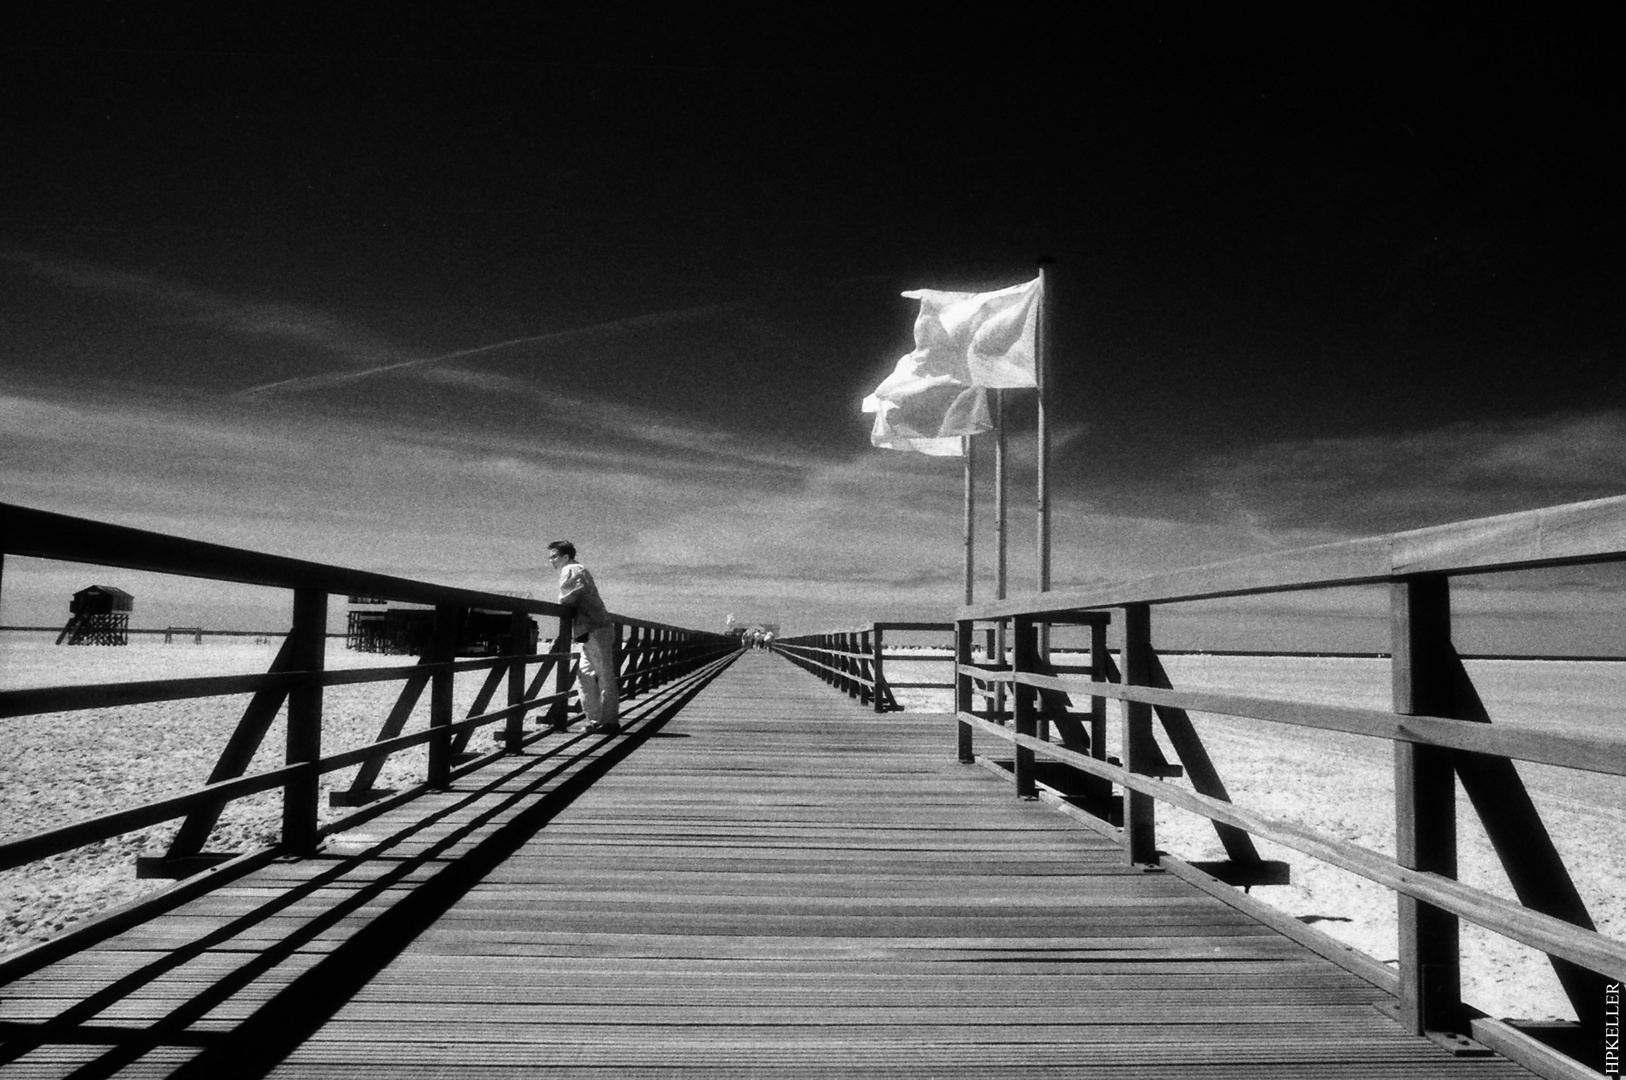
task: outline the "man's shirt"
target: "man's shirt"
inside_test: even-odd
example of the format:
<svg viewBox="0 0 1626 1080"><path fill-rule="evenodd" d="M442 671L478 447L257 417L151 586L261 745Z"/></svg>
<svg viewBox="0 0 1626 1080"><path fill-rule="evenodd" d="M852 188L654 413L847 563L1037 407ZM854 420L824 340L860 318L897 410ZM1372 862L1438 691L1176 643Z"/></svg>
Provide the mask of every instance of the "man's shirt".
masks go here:
<svg viewBox="0 0 1626 1080"><path fill-rule="evenodd" d="M578 562L570 562L560 569L559 584L559 603L572 609L574 617L572 627L573 636L579 638L596 629L613 625L590 572Z"/></svg>

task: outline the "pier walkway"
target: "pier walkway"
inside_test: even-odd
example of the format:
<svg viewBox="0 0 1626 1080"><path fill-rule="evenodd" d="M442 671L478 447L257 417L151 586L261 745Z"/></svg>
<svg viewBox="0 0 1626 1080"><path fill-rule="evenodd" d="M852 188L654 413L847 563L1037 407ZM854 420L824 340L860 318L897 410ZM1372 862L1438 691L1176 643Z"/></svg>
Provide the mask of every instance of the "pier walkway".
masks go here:
<svg viewBox="0 0 1626 1080"><path fill-rule="evenodd" d="M331 840L315 858L273 861L77 953L42 964L0 989L0 1077L196 1076L201 1077L903 1076L1510 1077L1530 1074L1499 1057L1458 1057L1403 1030L1377 1007L1384 993L1172 875L1129 868L1121 848L957 758L948 718L872 713L770 653L744 653L637 701L627 736L552 735Z"/></svg>

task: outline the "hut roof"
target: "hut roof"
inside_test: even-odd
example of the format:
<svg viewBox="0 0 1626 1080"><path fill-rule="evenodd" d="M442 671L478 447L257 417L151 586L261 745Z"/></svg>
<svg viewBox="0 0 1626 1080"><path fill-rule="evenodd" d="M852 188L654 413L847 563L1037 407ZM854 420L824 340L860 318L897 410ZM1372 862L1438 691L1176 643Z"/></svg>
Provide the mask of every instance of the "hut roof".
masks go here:
<svg viewBox="0 0 1626 1080"><path fill-rule="evenodd" d="M133 610L133 595L117 587L98 585L92 585L73 594L73 602L70 606L70 610L77 611L85 610L84 601L89 600L100 600L105 598L105 607L100 607L102 611L125 612Z"/></svg>
<svg viewBox="0 0 1626 1080"><path fill-rule="evenodd" d="M133 595L117 587L94 585L75 592L74 597L96 594L105 595L129 600L133 600Z"/></svg>

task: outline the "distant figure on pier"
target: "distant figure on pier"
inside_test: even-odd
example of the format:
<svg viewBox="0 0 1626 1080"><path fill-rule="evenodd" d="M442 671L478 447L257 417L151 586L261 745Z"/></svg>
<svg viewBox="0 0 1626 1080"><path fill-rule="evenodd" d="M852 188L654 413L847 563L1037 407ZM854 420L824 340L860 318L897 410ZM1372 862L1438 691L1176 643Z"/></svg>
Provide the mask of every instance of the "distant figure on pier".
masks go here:
<svg viewBox="0 0 1626 1080"><path fill-rule="evenodd" d="M578 679L582 704L588 721L587 732L610 733L619 731L618 715L619 695L617 675L616 630L589 571L577 561L574 545L567 541L553 541L548 546L550 564L559 570L559 603L571 609L573 615L572 634L581 651Z"/></svg>

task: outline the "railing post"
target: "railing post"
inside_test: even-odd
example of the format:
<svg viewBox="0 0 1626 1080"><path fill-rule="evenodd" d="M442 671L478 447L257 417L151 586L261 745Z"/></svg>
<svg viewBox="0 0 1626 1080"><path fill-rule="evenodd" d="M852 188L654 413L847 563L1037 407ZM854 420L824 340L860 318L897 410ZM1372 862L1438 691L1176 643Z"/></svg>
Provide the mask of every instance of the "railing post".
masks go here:
<svg viewBox="0 0 1626 1080"><path fill-rule="evenodd" d="M1145 604L1132 604L1124 607L1123 684L1150 686L1151 659L1150 608ZM1155 823L1155 802L1151 796L1127 789L1124 793L1124 832L1128 862L1132 864L1148 864L1157 862ZM1152 731L1153 709L1148 703L1125 701L1124 706L1125 727L1123 743L1128 772L1142 775L1151 775L1158 760Z"/></svg>
<svg viewBox="0 0 1626 1080"><path fill-rule="evenodd" d="M312 683L291 688L288 695L285 764L310 766L288 780L283 793L282 847L288 854L303 855L313 852L317 844L318 799L320 777L315 764L321 756L322 686ZM292 626L289 633L291 668L296 671L321 672L325 665L327 595L318 589L300 588L294 594Z"/></svg>
<svg viewBox="0 0 1626 1080"><path fill-rule="evenodd" d="M848 652L849 668L852 680L850 695L861 705L868 705L867 689L865 682L868 659L868 642L867 633L854 630L845 635L845 646Z"/></svg>
<svg viewBox="0 0 1626 1080"><path fill-rule="evenodd" d="M858 674L857 693L858 700L861 705L871 704L875 699L871 656L872 648L871 631L866 629L857 632L852 636L856 652L854 663Z"/></svg>
<svg viewBox="0 0 1626 1080"><path fill-rule="evenodd" d="M556 664L554 677L555 691L560 697L550 714L550 721L561 725L569 720L569 710L568 695L573 679L572 671L573 663L572 653L573 615L568 611L560 615L553 648L561 654Z"/></svg>
<svg viewBox="0 0 1626 1080"><path fill-rule="evenodd" d="M1397 714L1451 716L1452 654L1448 577L1428 574L1395 582L1391 587L1393 708ZM1399 1007L1401 1024L1414 1033L1462 1030L1458 917L1404 894L1398 894ZM1394 743L1396 819L1396 859L1402 867L1457 877L1457 836L1453 753L1448 749L1398 741Z"/></svg>
<svg viewBox="0 0 1626 1080"><path fill-rule="evenodd" d="M875 713L883 713L886 708L886 682L884 672L883 645L884 629L880 624L875 624L872 631L871 646L873 677L873 704Z"/></svg>
<svg viewBox="0 0 1626 1080"><path fill-rule="evenodd" d="M995 670L1006 671L1007 627L1006 619L1000 618L992 632L995 657ZM994 702L993 709L996 719L1003 725L1007 720L1007 691L1005 683L996 683L994 687Z"/></svg>
<svg viewBox="0 0 1626 1080"><path fill-rule="evenodd" d="M656 675L654 668L656 641L656 632L652 628L628 626L628 639L626 647L633 656L629 663L637 673L635 684L629 696L641 695L649 692L653 688Z"/></svg>
<svg viewBox="0 0 1626 1080"><path fill-rule="evenodd" d="M847 696L854 699L860 704L868 704L863 693L863 666L861 658L863 654L863 643L862 634L850 628L841 638L841 652L847 660Z"/></svg>
<svg viewBox="0 0 1626 1080"><path fill-rule="evenodd" d="M510 619L510 651L514 657L509 666L507 678L507 703L511 711L505 722L504 748L507 753L519 753L522 747L524 718L517 708L525 699L525 682L526 664L518 658L530 653L529 629L531 621L524 612L514 611Z"/></svg>
<svg viewBox="0 0 1626 1080"><path fill-rule="evenodd" d="M643 673L641 666L642 658L640 628L635 625L626 625L616 622L612 628L614 639L613 662L619 695L623 698L635 697L641 690Z"/></svg>
<svg viewBox="0 0 1626 1080"><path fill-rule="evenodd" d="M452 722L453 674L449 671L435 671L430 680L430 728L436 732L428 744L427 782L431 788L444 789L450 785L451 737L449 726ZM458 618L463 609L442 605L436 607L430 647L431 663L443 664L455 659Z"/></svg>
<svg viewBox="0 0 1626 1080"><path fill-rule="evenodd" d="M1091 639L1090 649L1091 661L1090 678L1098 683L1108 681L1110 667L1108 663L1107 626L1104 621L1092 623L1090 627ZM1090 752L1092 757L1104 761L1106 757L1106 699L1098 694L1090 697Z"/></svg>
<svg viewBox="0 0 1626 1080"><path fill-rule="evenodd" d="M1033 672L1036 668L1037 650L1037 630L1033 616L1017 615L1014 621L1013 660L1012 669L1016 674ZM1011 687L1012 695L1014 730L1017 735L1035 736L1037 731L1037 691L1033 687L1016 684ZM1014 772L1017 797L1028 799L1037 798L1035 755L1033 749L1016 744L1014 751Z"/></svg>
<svg viewBox="0 0 1626 1080"><path fill-rule="evenodd" d="M974 625L970 619L957 620L955 635L955 707L958 714L970 714L973 710L973 678L960 668L972 665L972 648ZM962 716L957 723L957 754L959 763L971 764L975 761L973 737L973 726Z"/></svg>

